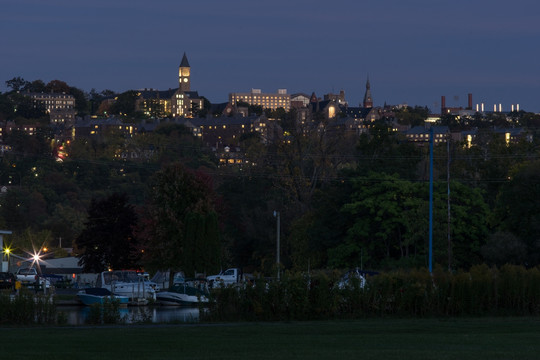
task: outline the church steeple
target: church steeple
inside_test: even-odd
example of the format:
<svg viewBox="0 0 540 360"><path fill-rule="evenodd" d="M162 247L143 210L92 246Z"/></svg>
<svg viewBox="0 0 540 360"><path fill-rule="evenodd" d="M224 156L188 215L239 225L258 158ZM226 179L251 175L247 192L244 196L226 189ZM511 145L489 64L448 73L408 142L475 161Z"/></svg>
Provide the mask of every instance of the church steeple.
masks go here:
<svg viewBox="0 0 540 360"><path fill-rule="evenodd" d="M191 91L190 90L190 67L185 51L179 67L179 90L183 92Z"/></svg>
<svg viewBox="0 0 540 360"><path fill-rule="evenodd" d="M367 79L366 86L366 90L363 102L363 107L366 108L372 108L373 106L373 102L370 87L369 76Z"/></svg>

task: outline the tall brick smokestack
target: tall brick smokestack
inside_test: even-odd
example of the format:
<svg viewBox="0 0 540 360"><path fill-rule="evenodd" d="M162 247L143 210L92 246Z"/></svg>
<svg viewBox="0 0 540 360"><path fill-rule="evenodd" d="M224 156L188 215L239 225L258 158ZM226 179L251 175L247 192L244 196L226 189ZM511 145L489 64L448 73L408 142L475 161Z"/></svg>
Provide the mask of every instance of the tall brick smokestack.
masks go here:
<svg viewBox="0 0 540 360"><path fill-rule="evenodd" d="M441 96L441 115L445 114L446 112L446 107L445 96Z"/></svg>
<svg viewBox="0 0 540 360"><path fill-rule="evenodd" d="M468 105L467 109L471 110L473 107L472 97L472 93L469 93L468 96Z"/></svg>

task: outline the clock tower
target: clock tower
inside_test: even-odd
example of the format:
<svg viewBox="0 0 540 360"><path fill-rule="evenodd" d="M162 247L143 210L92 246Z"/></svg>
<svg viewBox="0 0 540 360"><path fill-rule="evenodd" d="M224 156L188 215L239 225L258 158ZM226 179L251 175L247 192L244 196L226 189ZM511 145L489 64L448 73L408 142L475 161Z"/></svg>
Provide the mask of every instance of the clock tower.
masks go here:
<svg viewBox="0 0 540 360"><path fill-rule="evenodd" d="M190 66L185 53L184 54L179 67L179 91L182 92L186 92L190 91Z"/></svg>

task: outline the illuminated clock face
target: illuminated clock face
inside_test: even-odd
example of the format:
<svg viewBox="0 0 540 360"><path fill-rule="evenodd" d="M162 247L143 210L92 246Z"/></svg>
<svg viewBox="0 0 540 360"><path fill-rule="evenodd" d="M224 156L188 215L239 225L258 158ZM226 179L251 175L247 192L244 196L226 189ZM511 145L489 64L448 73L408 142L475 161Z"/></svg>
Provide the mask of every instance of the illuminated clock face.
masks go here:
<svg viewBox="0 0 540 360"><path fill-rule="evenodd" d="M184 82L188 82L188 79L186 78L183 79Z"/></svg>

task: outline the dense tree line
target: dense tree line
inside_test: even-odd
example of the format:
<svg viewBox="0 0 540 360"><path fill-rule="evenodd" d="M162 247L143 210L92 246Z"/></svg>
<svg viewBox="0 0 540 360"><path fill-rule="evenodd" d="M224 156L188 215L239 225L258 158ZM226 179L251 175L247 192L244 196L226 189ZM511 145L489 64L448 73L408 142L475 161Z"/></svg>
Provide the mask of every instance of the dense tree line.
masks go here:
<svg viewBox="0 0 540 360"><path fill-rule="evenodd" d="M237 166L220 166L214 154L185 128L177 125L162 125L152 132L138 134L131 139L112 132L100 141L77 139L67 146L68 158L63 162L55 162L52 135L45 130L33 136L13 132L4 138L15 150L3 154L0 164L0 185L7 187L0 197L0 227L14 231L9 241L20 253L45 245L52 248L73 247L86 269L95 271L109 267L133 267L181 269L189 275L199 272L210 272L232 265L269 275L274 273L276 254L276 211L280 212L282 266L291 269L362 267L376 269L427 266L429 147L411 144L398 134L391 131L384 120L371 124L369 133L360 134L334 129L332 121L316 114L317 124L296 122L294 112L280 112L273 115L287 136L273 136L274 141L264 144L256 133L242 136L239 143L247 162ZM500 265L510 263L532 266L540 264L540 233L538 140L509 143L488 128L482 128L472 146L455 142L435 146L434 227L434 262L453 269L466 268L481 263ZM75 91L58 80L45 84L14 79L8 85L14 91L47 89ZM0 94L0 115L4 121L13 118L16 93ZM401 111L402 122L414 125L427 113L425 108L416 107ZM538 119L534 114L516 113L510 124L534 124ZM87 98L88 111L96 111L101 98L113 94L92 92ZM146 152L145 160L132 160L116 156L119 151ZM128 106L133 94L126 93L119 105ZM40 119L43 114L27 112L26 119Z"/></svg>

